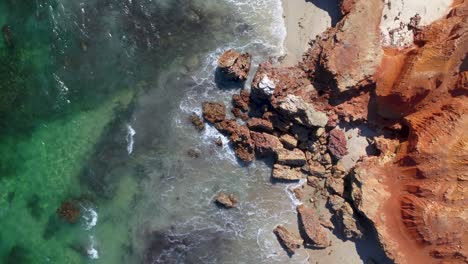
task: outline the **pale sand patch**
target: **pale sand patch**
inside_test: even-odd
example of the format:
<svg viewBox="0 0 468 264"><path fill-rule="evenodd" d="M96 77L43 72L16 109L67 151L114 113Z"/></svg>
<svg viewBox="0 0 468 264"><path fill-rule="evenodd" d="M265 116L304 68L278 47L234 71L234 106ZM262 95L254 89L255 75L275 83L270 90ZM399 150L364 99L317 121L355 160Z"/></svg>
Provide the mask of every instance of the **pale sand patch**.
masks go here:
<svg viewBox="0 0 468 264"><path fill-rule="evenodd" d="M448 13L453 2L453 0L432 0L428 1L420 0L385 0L385 4L381 22L382 42L384 46L393 46L402 47L410 45L413 43L413 33L406 26L410 21L411 17L419 14L421 18L420 26L428 25L436 20L441 18ZM405 24L400 31L400 29L395 32L393 39L389 36L391 30L400 28L400 23Z"/></svg>
<svg viewBox="0 0 468 264"><path fill-rule="evenodd" d="M300 61L303 54L308 49L308 42L323 32L334 23L336 23L340 16L339 0L283 0L283 15L285 22L287 35L284 43L287 53L285 57L281 62L282 66L291 66L296 64Z"/></svg>

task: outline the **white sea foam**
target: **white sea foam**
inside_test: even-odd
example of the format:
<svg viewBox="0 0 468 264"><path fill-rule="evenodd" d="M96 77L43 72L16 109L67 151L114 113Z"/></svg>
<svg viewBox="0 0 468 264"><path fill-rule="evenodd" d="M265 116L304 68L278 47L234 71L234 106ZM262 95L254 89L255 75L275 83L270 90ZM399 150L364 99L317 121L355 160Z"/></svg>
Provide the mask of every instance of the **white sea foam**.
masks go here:
<svg viewBox="0 0 468 264"><path fill-rule="evenodd" d="M132 154L133 150L134 141L134 137L136 133L136 132L132 127L131 125L127 125L127 133L126 137L127 147L127 151L129 155Z"/></svg>
<svg viewBox="0 0 468 264"><path fill-rule="evenodd" d="M302 204L302 202L298 199L296 197L293 191L293 190L301 187L306 183L306 179L302 179L297 183L288 184L285 188L285 191L290 199L292 203L292 208L295 210L297 206Z"/></svg>
<svg viewBox="0 0 468 264"><path fill-rule="evenodd" d="M98 215L96 211L92 208L89 208L83 207L83 212L82 216L85 222L85 228L86 230L90 230L94 227L95 227L98 221Z"/></svg>
<svg viewBox="0 0 468 264"><path fill-rule="evenodd" d="M89 236L90 241L90 245L88 246L87 251L86 249L89 258L95 260L99 258L99 253L97 249L95 247L96 242L95 241L94 236L90 235L92 236Z"/></svg>

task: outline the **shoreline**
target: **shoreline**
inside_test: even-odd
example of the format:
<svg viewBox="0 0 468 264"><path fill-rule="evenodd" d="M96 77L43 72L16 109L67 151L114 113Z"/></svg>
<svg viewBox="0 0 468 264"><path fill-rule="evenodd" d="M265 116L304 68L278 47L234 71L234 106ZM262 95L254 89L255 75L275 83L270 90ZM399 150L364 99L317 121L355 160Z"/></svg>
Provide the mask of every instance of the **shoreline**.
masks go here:
<svg viewBox="0 0 468 264"><path fill-rule="evenodd" d="M282 0L283 12L283 17L286 30L286 36L284 42L285 55L280 60L282 66L286 67L295 65L301 61L301 57L307 50L309 45L309 41L315 39L316 36L320 34L333 25L332 23L339 19L340 12L339 5L339 1L335 0L331 1L324 0L314 1L314 3L304 0Z"/></svg>

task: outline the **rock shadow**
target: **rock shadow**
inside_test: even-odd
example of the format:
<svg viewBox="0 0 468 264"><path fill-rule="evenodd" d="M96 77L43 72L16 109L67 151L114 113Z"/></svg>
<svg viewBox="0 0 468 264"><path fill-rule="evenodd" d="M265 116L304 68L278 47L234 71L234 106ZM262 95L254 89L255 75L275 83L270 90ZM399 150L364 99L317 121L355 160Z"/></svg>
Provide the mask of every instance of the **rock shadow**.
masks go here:
<svg viewBox="0 0 468 264"><path fill-rule="evenodd" d="M338 23L341 19L342 18L340 6L340 0L306 0L306 2L309 2L313 4L319 8L327 12L331 18L332 26L333 27L335 27L336 23Z"/></svg>

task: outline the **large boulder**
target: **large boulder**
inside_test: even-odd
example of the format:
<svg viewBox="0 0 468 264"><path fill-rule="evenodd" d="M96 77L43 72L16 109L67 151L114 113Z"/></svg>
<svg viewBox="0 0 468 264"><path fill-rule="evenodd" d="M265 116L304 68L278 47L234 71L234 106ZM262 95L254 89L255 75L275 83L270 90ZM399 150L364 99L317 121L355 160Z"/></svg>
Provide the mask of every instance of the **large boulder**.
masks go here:
<svg viewBox="0 0 468 264"><path fill-rule="evenodd" d="M258 155L262 157L270 155L273 155L276 151L277 149L282 148L282 145L278 138L272 135L266 133L252 132L252 130L250 134L255 146L255 150L257 154Z"/></svg>
<svg viewBox="0 0 468 264"><path fill-rule="evenodd" d="M226 116L226 108L224 104L219 102L205 102L202 104L203 116L208 122L215 123L217 123L222 121L225 120Z"/></svg>
<svg viewBox="0 0 468 264"><path fill-rule="evenodd" d="M304 152L299 149L288 150L283 148L279 148L281 149L276 150L277 163L284 165L298 167L305 165L307 161Z"/></svg>
<svg viewBox="0 0 468 264"><path fill-rule="evenodd" d="M297 123L309 127L324 127L328 122L328 118L325 113L320 111L316 111L313 105L305 101L300 97L295 95L289 94L284 98L279 101L278 107L278 111L287 117L293 120Z"/></svg>
<svg viewBox="0 0 468 264"><path fill-rule="evenodd" d="M248 78L250 70L251 64L251 57L252 57L249 53L245 53L241 54L233 50L228 50L223 53L218 60L218 67L225 76L230 79L244 81Z"/></svg>
<svg viewBox="0 0 468 264"><path fill-rule="evenodd" d="M273 231L277 238L280 243L289 255L295 254L295 250L299 249L302 244L303 244L303 240L299 238L288 230L288 229L281 225L278 225Z"/></svg>
<svg viewBox="0 0 468 264"><path fill-rule="evenodd" d="M327 248L330 244L327 233L324 227L320 223L319 217L315 211L311 208L307 207L303 205L299 205L297 208L299 219L304 232L310 242L312 242L313 246L319 248Z"/></svg>
<svg viewBox="0 0 468 264"><path fill-rule="evenodd" d="M272 172L272 178L277 179L275 180L295 181L303 179L305 175L304 174L300 169L301 168L292 168L288 166L278 164L274 164Z"/></svg>

